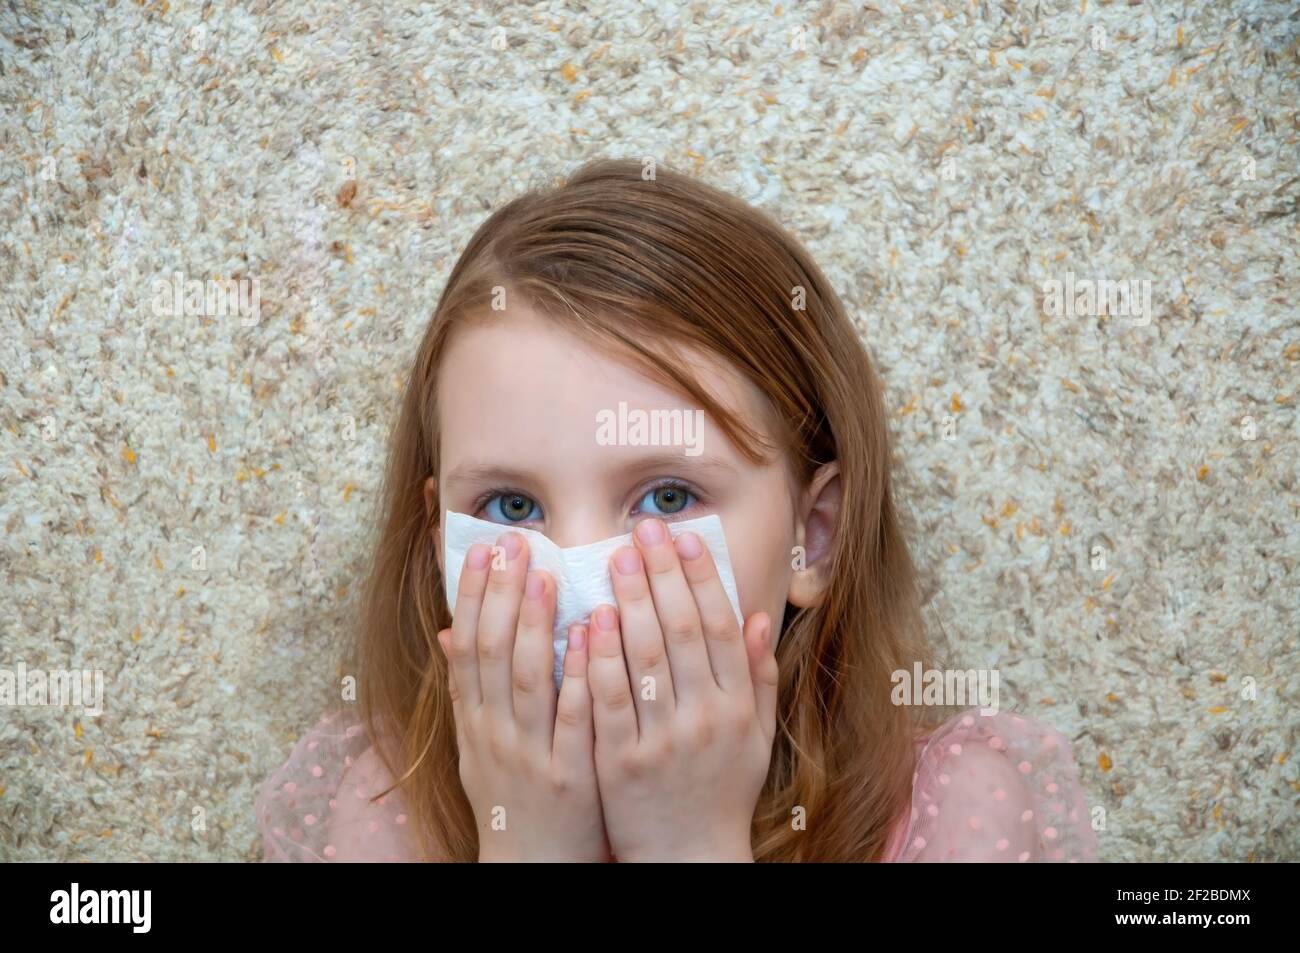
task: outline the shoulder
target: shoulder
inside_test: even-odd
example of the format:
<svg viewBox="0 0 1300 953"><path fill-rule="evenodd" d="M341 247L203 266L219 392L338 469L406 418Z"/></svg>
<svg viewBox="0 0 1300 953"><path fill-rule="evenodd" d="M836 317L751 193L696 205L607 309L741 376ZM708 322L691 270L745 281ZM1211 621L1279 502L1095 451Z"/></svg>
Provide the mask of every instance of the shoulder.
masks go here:
<svg viewBox="0 0 1300 953"><path fill-rule="evenodd" d="M327 826L329 858L338 861L410 862L417 859L412 840L414 828L402 793L394 787L394 780L375 747L371 745L357 758L343 776Z"/></svg>
<svg viewBox="0 0 1300 953"><path fill-rule="evenodd" d="M1070 744L1057 730L1033 719L1010 713L983 714L973 708L950 719L925 739L917 758L910 815L892 858L901 861L1095 861L1096 846Z"/></svg>
<svg viewBox="0 0 1300 953"><path fill-rule="evenodd" d="M356 715L348 710L324 717L302 735L283 764L264 780L255 802L256 821L262 836L264 859L273 862L319 862L353 860L409 860L415 855L409 846L409 819L399 790L384 794L394 782Z"/></svg>

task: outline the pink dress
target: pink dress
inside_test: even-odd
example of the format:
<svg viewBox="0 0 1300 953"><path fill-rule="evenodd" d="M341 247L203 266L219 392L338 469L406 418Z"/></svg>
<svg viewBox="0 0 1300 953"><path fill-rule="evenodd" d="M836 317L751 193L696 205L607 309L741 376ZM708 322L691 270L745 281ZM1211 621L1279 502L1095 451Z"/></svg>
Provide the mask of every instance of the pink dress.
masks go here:
<svg viewBox="0 0 1300 953"><path fill-rule="evenodd" d="M1096 861L1097 847L1068 741L1053 729L1024 716L1008 713L983 716L974 708L951 718L932 734L917 741L912 803L897 821L884 860L891 862L997 861L1006 862ZM411 838L414 829L399 789L371 802L392 783L355 713L349 709L324 717L300 739L285 763L264 781L254 806L267 862L408 862L418 859Z"/></svg>
<svg viewBox="0 0 1300 953"><path fill-rule="evenodd" d="M1014 713L980 714L978 709L970 709L951 718L930 735L919 740L911 806L896 826L884 859L893 862L1094 862L1097 858L1097 838L1091 825L1069 742L1060 733L1042 723Z"/></svg>

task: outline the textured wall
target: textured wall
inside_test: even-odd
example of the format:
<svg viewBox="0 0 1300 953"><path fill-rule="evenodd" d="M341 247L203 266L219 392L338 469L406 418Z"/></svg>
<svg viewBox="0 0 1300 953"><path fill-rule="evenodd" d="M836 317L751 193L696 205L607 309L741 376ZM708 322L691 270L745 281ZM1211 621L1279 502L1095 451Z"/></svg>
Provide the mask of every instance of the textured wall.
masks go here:
<svg viewBox="0 0 1300 953"><path fill-rule="evenodd" d="M84 5L16 0L0 9L4 164L0 168L0 317L0 667L93 668L106 673L104 715L49 708L0 708L0 859L255 859L252 793L330 694L372 513L387 426L410 353L457 253L490 208L594 155L653 155L765 206L804 240L842 294L885 371L933 614L958 662L1001 669L1004 695L1072 737L1090 804L1106 807L1103 858L1227 860L1300 858L1297 818L1297 420L1297 24L1291 3L921 2L647 5L638 2L493 4L467 15L460 4L111 2ZM257 277L261 321L155 315L153 282L179 271L189 278ZM1151 281L1151 319L1043 313L1042 285L1067 276Z"/></svg>

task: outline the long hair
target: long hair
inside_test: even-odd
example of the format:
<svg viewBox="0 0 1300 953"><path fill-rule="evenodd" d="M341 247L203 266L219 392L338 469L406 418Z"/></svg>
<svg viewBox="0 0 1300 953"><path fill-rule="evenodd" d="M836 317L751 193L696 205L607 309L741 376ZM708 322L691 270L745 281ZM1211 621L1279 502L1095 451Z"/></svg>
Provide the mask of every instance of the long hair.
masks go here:
<svg viewBox="0 0 1300 953"><path fill-rule="evenodd" d="M929 712L891 703L891 673L924 660L919 587L891 490L890 447L883 390L871 360L831 286L805 250L768 215L685 174L633 160L590 161L556 186L522 195L496 211L479 227L455 264L417 352L392 439L374 559L365 593L358 650L362 717L384 760L408 802L428 858L472 862L479 852L474 816L459 779L457 747L446 665L435 634L451 624L433 537L442 508L427 508L422 488L439 470L437 375L451 333L469 320L492 320L490 301L504 289L565 329L628 356L650 375L698 402L746 457L757 464L781 453L801 487L822 463L838 460L842 496L825 597L815 608L787 607L777 653L780 674L777 731L768 775L753 818L752 843L757 861L864 861L881 859L893 824L910 803L915 738ZM765 394L780 430L775 446L715 401L671 354L678 347L719 355Z"/></svg>

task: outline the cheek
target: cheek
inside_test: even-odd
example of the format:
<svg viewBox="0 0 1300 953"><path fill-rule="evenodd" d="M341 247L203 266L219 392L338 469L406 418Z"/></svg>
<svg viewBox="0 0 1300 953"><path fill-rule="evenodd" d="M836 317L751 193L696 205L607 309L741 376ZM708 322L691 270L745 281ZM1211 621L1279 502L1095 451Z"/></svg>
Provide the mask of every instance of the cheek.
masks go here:
<svg viewBox="0 0 1300 953"><path fill-rule="evenodd" d="M780 626L789 587L794 536L793 531L784 519L756 520L745 532L738 534L728 533L728 549L730 553L743 615L748 619L752 614L762 611L769 613L775 626Z"/></svg>

